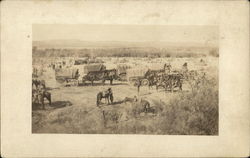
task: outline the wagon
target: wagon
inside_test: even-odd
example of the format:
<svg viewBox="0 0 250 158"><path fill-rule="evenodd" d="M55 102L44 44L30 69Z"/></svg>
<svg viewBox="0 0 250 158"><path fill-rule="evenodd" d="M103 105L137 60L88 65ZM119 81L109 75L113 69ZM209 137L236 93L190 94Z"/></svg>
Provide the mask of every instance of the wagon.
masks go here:
<svg viewBox="0 0 250 158"><path fill-rule="evenodd" d="M62 84L69 85L73 85L75 86L79 84L78 80L79 76L79 70L76 68L64 68L62 69L56 69L55 71L55 75L56 81L57 81Z"/></svg>
<svg viewBox="0 0 250 158"><path fill-rule="evenodd" d="M127 79L127 69L128 69L132 68L128 65L124 64L121 64L117 65L117 72L119 77L121 81L126 81Z"/></svg>
<svg viewBox="0 0 250 158"><path fill-rule="evenodd" d="M96 81L102 81L103 85L104 85L106 80L109 80L111 85L112 85L113 81L113 80L117 80L120 77L117 74L117 70L115 69L110 69L110 70L94 71L88 72L88 74L83 77L83 82L87 81L91 81L92 86L95 80Z"/></svg>
<svg viewBox="0 0 250 158"><path fill-rule="evenodd" d="M130 85L134 86L139 82L137 81L141 81L141 85L144 86L148 85L149 83L148 79L145 78L145 75L148 70L147 68L138 68L134 69L128 69L127 72L127 80Z"/></svg>
<svg viewBox="0 0 250 158"><path fill-rule="evenodd" d="M96 81L103 80L101 81L105 82L105 80L110 80L111 84L113 80L114 79L109 78L109 75L113 73L115 73L116 76L116 69L115 72L112 68L112 70L106 70L106 66L105 66L102 64L88 64L90 65L85 65L83 69L82 80L83 83L87 82L85 81L90 81L92 84L93 86L93 82Z"/></svg>

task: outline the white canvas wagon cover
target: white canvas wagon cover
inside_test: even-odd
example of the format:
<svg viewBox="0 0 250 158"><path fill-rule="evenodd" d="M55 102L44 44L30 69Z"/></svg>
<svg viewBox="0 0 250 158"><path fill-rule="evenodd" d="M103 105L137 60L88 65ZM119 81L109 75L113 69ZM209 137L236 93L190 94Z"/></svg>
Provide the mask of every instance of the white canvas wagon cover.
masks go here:
<svg viewBox="0 0 250 158"><path fill-rule="evenodd" d="M84 72L85 74L89 72L98 71L102 71L106 69L106 68L107 67L102 64L90 64L88 65L84 65L83 70L84 68Z"/></svg>
<svg viewBox="0 0 250 158"><path fill-rule="evenodd" d="M127 69L127 76L128 80L130 77L142 76L146 75L145 74L148 70L148 68L144 67L140 68Z"/></svg>
<svg viewBox="0 0 250 158"><path fill-rule="evenodd" d="M77 68L64 68L62 69L56 69L55 74L56 77L67 78L75 78L77 74L78 70Z"/></svg>
<svg viewBox="0 0 250 158"><path fill-rule="evenodd" d="M131 68L131 66L124 64L120 64L118 65L117 66L117 70L119 74L124 73L128 72L127 71L127 69Z"/></svg>

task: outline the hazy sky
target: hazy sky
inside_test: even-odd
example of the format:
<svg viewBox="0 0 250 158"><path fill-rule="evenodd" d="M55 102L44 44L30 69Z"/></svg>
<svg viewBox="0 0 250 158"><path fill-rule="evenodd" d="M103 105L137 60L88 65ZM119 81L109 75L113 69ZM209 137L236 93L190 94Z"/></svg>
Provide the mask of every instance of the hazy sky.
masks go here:
<svg viewBox="0 0 250 158"><path fill-rule="evenodd" d="M193 43L206 44L213 45L218 44L218 39L219 31L217 26L180 26L158 25L88 25L70 24L66 25L56 24L34 24L33 27L33 41L56 40L68 40L70 39L86 41L127 41L131 42L160 41L178 43L178 42L185 43Z"/></svg>

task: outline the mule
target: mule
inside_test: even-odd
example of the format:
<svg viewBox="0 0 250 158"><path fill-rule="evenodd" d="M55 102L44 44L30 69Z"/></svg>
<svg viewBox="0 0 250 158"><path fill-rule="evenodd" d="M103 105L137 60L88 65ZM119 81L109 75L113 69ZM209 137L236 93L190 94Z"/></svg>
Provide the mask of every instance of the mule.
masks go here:
<svg viewBox="0 0 250 158"><path fill-rule="evenodd" d="M98 107L100 103L103 98L105 98L105 104L108 100L108 104L110 104L110 101L112 105L113 101L113 94L111 89L110 87L107 91L103 91L98 93L97 96L97 102L96 103Z"/></svg>
<svg viewBox="0 0 250 158"><path fill-rule="evenodd" d="M44 92L33 91L32 94L32 102L36 103L41 104L43 109L45 109L44 99L46 98L49 102L49 105L51 105L51 93L46 91Z"/></svg>
<svg viewBox="0 0 250 158"><path fill-rule="evenodd" d="M166 91L167 90L169 89L172 93L174 88L179 88L179 90L182 90L182 82L183 76L181 75L165 75L159 80L158 81L156 85L156 87L157 91L159 87L163 87Z"/></svg>

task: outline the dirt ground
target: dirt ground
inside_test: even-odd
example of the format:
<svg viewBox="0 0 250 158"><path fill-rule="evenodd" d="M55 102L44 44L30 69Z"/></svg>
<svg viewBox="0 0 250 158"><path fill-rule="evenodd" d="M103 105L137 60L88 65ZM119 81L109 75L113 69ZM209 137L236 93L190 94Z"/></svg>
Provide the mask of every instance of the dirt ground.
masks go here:
<svg viewBox="0 0 250 158"><path fill-rule="evenodd" d="M62 87L51 90L50 91L52 95L52 105L49 105L47 101L45 106L47 110L42 110L40 105L33 105L33 132L41 132L46 131L50 133L56 131L47 131L46 126L40 126L42 121L43 123L49 122L53 119L52 116L55 116L64 111L71 110L76 110L75 116L81 111L90 111L103 109L108 108L125 107L132 106L129 102L128 104L123 103L124 98L127 97L133 98L134 96L138 96L137 88L126 84L126 82L115 82L112 86L107 83L103 87L100 83L96 83L95 86L87 85L88 86L68 87ZM163 102L167 103L170 99L179 93L178 91L173 93L169 92L165 92L163 89L159 89L157 92L155 88L149 90L149 88L145 86L140 88L139 97L146 100L150 102L150 106L155 106L154 104L159 102ZM105 99L102 99L102 104L97 108L96 101L96 97L97 93L101 91L106 90L111 87L113 92L114 98L114 102L112 105L108 105L105 101ZM185 84L184 88L183 92L185 92Z"/></svg>

